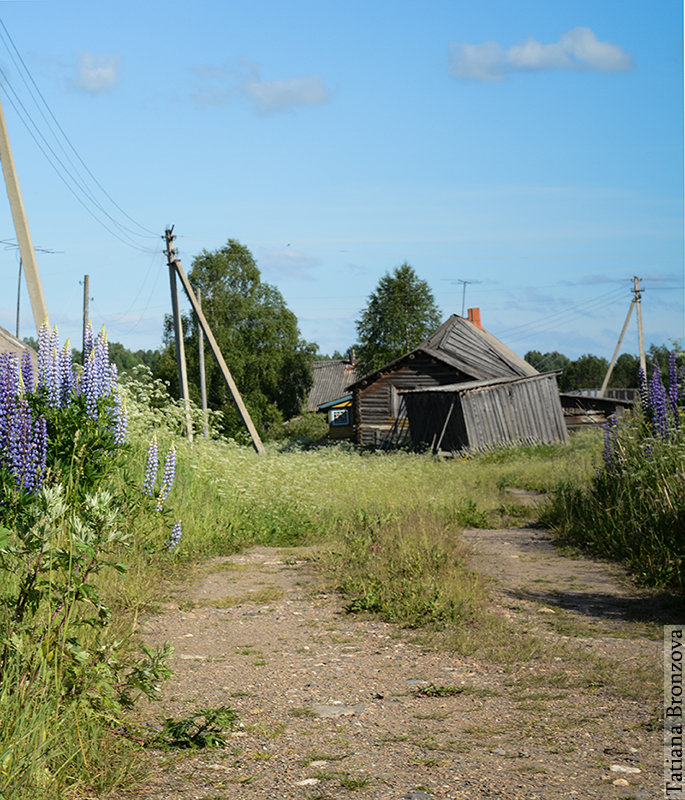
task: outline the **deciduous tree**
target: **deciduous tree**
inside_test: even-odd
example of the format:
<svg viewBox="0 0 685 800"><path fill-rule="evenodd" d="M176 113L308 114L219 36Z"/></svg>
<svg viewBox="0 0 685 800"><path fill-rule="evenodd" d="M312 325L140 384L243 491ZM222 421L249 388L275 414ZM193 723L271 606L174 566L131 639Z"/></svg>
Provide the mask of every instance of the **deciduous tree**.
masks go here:
<svg viewBox="0 0 685 800"><path fill-rule="evenodd" d="M203 310L254 423L263 434L276 434L282 421L297 415L312 383L312 360L317 348L301 339L295 315L290 311L278 289L262 281L260 272L249 248L230 238L225 246L213 252L204 250L195 258L188 276L192 286L201 290ZM242 424L216 364L207 351L206 360L208 403L211 408L223 411L228 435L242 430ZM184 320L184 336L191 397L199 402L198 331L194 317ZM167 346L160 363L160 375L177 388L176 370L171 327L168 320L165 335Z"/></svg>

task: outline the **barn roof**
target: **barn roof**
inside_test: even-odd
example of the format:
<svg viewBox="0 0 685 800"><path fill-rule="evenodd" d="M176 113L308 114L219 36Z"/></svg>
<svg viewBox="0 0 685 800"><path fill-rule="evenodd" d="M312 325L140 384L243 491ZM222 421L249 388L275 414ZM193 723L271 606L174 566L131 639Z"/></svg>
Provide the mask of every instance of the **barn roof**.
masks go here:
<svg viewBox="0 0 685 800"><path fill-rule="evenodd" d="M313 385L308 397L307 410L316 410L320 405L339 398L346 394L345 388L357 378L354 367L350 361L342 360L329 360L327 361L315 361L313 365Z"/></svg>
<svg viewBox="0 0 685 800"><path fill-rule="evenodd" d="M378 370L365 376L354 384L355 386L363 380L374 379L381 371L390 370L396 365L414 353L421 352L442 362L469 376L475 381L481 381L499 378L526 377L538 375L538 371L515 353L497 338L468 320L454 314L411 352L404 355Z"/></svg>

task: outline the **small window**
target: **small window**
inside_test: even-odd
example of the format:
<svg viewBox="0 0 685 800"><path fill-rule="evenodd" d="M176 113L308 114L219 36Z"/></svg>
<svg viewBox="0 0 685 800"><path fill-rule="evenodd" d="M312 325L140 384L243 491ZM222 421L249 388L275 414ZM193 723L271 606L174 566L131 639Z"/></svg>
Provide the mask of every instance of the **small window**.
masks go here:
<svg viewBox="0 0 685 800"><path fill-rule="evenodd" d="M350 425L350 408L335 408L330 410L329 415L329 422L332 427L342 427Z"/></svg>

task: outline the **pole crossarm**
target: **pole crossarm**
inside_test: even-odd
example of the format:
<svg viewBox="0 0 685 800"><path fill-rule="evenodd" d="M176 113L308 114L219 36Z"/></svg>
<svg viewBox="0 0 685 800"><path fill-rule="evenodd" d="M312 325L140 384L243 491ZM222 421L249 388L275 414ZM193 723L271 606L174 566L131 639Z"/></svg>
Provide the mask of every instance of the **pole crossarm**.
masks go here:
<svg viewBox="0 0 685 800"><path fill-rule="evenodd" d="M191 305L224 379L241 418L251 438L255 451L260 455L265 455L266 452L260 437L254 425L224 358L187 277L178 259L170 256L169 263L170 267L173 266ZM169 229L167 235L172 234Z"/></svg>

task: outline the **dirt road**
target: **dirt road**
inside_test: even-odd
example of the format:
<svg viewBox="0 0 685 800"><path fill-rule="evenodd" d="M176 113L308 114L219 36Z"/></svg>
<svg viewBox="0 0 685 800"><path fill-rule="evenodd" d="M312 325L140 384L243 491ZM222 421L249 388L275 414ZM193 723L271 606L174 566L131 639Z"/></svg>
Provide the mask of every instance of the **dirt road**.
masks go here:
<svg viewBox="0 0 685 800"><path fill-rule="evenodd" d="M183 717L197 709L229 705L239 712L240 722L223 749L152 752L149 782L118 798L186 800L193 798L295 798L299 800L331 798L426 798L534 800L661 798L660 733L639 676L661 674L660 628L652 620L660 614L610 566L559 556L540 530L518 529L506 531L472 531L465 534L476 549L474 567L492 576L493 611L510 622L511 637L543 643L547 656L514 664L430 649L410 632L379 621L345 614L341 598L324 590L305 550L258 549L205 565L189 583L177 588L161 613L144 621L140 633L149 644L174 643L173 678L165 688L163 701L144 712L153 726L161 716Z"/></svg>

